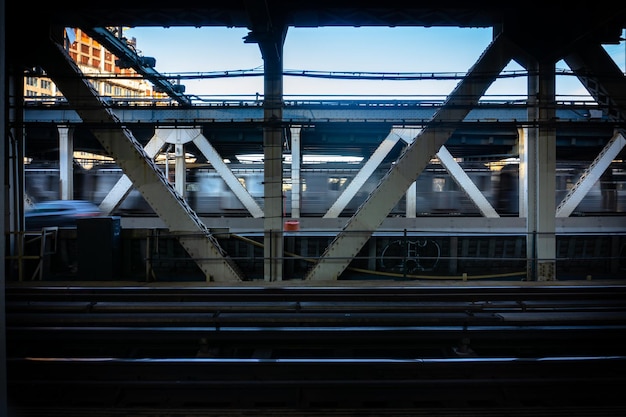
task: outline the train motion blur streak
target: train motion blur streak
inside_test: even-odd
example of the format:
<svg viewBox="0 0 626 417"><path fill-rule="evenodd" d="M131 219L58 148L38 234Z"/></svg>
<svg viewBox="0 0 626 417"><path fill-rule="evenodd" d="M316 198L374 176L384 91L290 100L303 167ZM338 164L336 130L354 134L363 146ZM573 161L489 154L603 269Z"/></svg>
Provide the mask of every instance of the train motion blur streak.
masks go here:
<svg viewBox="0 0 626 417"><path fill-rule="evenodd" d="M432 164L417 178L416 197L416 214L420 216L437 215L456 215L479 216L480 212L444 168L437 164ZM303 217L323 216L345 189L358 172L360 165L317 164L303 168L301 174L301 213ZM191 208L201 216L249 216L243 206L216 171L209 166L187 168L186 197ZM516 215L518 198L518 166L512 163L492 170L483 163L462 163L464 170L501 216ZM580 203L573 215L601 215L620 214L626 212L626 170L614 163ZM113 165L101 165L88 170L76 169L74 173L75 198L99 204L122 175L122 170ZM59 172L57 166L32 164L27 166L25 177L27 196L34 202L57 200L59 196L58 184ZM240 164L231 169L254 199L263 207L263 166L251 164ZM560 162L557 166L557 173L555 201L557 205L576 182L585 167L584 163ZM113 215L154 215L153 211L137 190L133 189ZM374 173L354 197L343 211L342 216L352 215L388 170L381 168ZM285 169L284 184L285 215L289 216L291 212L291 188L290 171ZM404 196L391 212L389 216L404 216L406 204Z"/></svg>

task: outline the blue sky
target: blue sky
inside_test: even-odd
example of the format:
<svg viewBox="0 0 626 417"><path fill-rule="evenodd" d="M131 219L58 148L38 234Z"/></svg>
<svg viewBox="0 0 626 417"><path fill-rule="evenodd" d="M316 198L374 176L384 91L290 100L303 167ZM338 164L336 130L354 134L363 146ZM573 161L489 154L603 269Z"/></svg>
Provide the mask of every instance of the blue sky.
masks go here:
<svg viewBox="0 0 626 417"><path fill-rule="evenodd" d="M284 70L306 71L419 73L423 72L467 72L489 44L492 36L491 29L439 27L395 27L325 27L321 28L289 28L284 47ZM194 27L143 27L126 29L125 37L136 37L139 54L156 58L156 70L163 74L182 73L200 73L260 69L264 64L257 44L244 44L243 39L249 32L246 28ZM298 95L448 95L454 88L459 80L419 80L403 81L341 80L286 76L284 80L284 92L285 96ZM218 95L252 95L263 92L263 77L256 76L182 81L186 88L186 94L205 96ZM526 78L521 77L497 80L486 94L501 95L525 94ZM587 93L574 77L557 76L557 94L578 95ZM605 46L620 68L624 69L624 43ZM523 70L515 63L511 63L505 71ZM568 69L563 62L558 62L557 69Z"/></svg>

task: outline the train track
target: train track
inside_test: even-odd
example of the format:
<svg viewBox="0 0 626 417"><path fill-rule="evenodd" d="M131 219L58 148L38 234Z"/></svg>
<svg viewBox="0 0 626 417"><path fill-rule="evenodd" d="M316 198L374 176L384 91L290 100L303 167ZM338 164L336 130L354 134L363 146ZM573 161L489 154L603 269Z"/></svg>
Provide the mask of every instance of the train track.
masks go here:
<svg viewBox="0 0 626 417"><path fill-rule="evenodd" d="M192 410L275 409L331 409L368 408L408 410L460 407L467 410L546 408L548 413L575 405L584 410L626 410L626 400L621 392L626 383L626 349L622 340L626 330L626 286L614 286L382 287L373 288L335 287L50 287L40 286L6 288L8 387L14 407L27 415L46 409L88 408L122 410L154 408L172 410L172 415Z"/></svg>

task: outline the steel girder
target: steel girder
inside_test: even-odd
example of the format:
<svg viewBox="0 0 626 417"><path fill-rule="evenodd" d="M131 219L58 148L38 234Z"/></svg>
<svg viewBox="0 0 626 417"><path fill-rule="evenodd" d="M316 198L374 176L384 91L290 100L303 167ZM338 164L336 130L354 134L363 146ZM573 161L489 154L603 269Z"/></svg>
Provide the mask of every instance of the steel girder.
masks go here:
<svg viewBox="0 0 626 417"><path fill-rule="evenodd" d="M128 129L124 127L109 109L105 107L87 80L81 76L81 71L68 55L61 45L52 41L46 46L47 72L71 104L75 107L84 123L105 123L107 128L94 129L93 133L104 148L116 161L135 186L171 231L180 234L179 241L205 275L207 280L232 281L242 281L241 274L235 264L221 247L210 231L168 181L141 145Z"/></svg>

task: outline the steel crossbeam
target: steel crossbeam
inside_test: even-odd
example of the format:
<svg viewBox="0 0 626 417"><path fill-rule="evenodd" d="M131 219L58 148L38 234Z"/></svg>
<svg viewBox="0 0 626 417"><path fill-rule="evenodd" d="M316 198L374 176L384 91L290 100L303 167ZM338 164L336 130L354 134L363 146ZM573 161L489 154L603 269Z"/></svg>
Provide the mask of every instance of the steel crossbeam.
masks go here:
<svg viewBox="0 0 626 417"><path fill-rule="evenodd" d="M454 131L454 127L438 126L438 121L462 121L471 110L472 106L476 105L487 89L512 58L511 52L505 37L497 36L469 72L466 78L462 80L433 118L430 124L425 127L394 165L365 202L349 220L342 230L330 244L322 256L308 273L306 280L336 280L369 239L371 235L382 222L407 189L415 180Z"/></svg>
<svg viewBox="0 0 626 417"><path fill-rule="evenodd" d="M106 120L112 128L94 130L93 134L109 154L113 156L124 172L171 231L180 234L179 241L205 275L207 280L238 281L242 279L235 265L196 214L176 191L151 159L145 150L128 129L124 127L109 109L105 107L87 80L80 76L80 70L67 54L61 45L50 42L50 47L46 49L50 65L47 69L50 76L61 90L70 103L75 104L78 112L85 123L98 123Z"/></svg>

